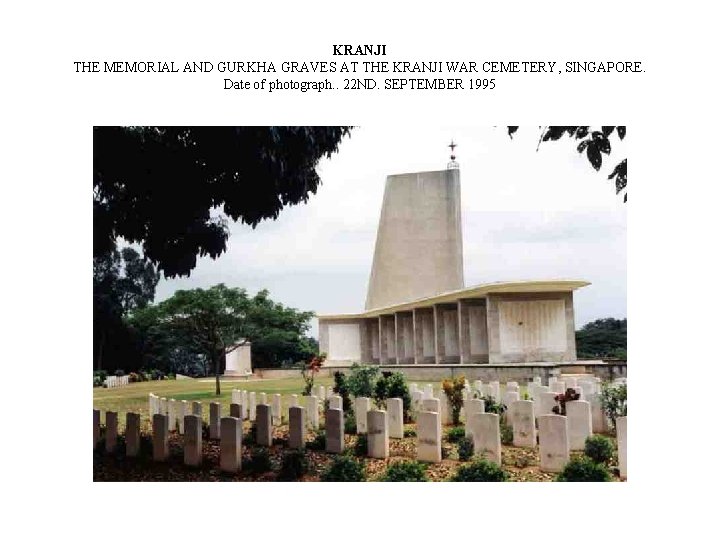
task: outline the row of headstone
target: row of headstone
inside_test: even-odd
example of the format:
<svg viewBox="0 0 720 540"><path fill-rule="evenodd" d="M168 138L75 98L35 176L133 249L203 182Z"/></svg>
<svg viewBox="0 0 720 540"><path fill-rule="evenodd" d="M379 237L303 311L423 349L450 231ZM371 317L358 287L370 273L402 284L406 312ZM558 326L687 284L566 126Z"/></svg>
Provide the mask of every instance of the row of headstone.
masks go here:
<svg viewBox="0 0 720 540"><path fill-rule="evenodd" d="M129 384L129 378L128 374L123 376L107 376L103 383L105 387L110 388L124 386Z"/></svg>

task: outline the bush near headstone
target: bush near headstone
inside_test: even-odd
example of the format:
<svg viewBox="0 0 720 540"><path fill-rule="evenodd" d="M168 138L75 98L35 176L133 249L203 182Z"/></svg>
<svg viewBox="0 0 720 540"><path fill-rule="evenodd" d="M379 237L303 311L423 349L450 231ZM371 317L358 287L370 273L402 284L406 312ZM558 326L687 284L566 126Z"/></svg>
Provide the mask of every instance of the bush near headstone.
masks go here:
<svg viewBox="0 0 720 540"><path fill-rule="evenodd" d="M306 443L306 448L312 450L321 451L325 451L326 443L326 434L324 430L319 430L321 431L316 432L315 436L313 440Z"/></svg>
<svg viewBox="0 0 720 540"><path fill-rule="evenodd" d="M453 378L442 380L442 389L450 406L453 425L458 425L460 422L460 413L463 406L464 400L463 392L465 388L466 380L464 375Z"/></svg>
<svg viewBox="0 0 720 540"><path fill-rule="evenodd" d="M560 482L606 482L611 480L609 471L605 465L601 463L597 463L588 457L582 456L570 460L565 466L562 472L555 479Z"/></svg>
<svg viewBox="0 0 720 540"><path fill-rule="evenodd" d="M270 471L272 470L272 464L269 453L266 448L260 447L252 450L250 457L245 460L243 460L242 469L250 471L258 474Z"/></svg>
<svg viewBox="0 0 720 540"><path fill-rule="evenodd" d="M293 481L298 479L304 475L309 471L309 464L305 450L297 449L285 453L283 457L278 475L278 480Z"/></svg>
<svg viewBox="0 0 720 540"><path fill-rule="evenodd" d="M610 439L601 435L592 435L586 439L584 453L587 457L598 463L607 463L612 459L614 448Z"/></svg>
<svg viewBox="0 0 720 540"><path fill-rule="evenodd" d="M463 437L458 444L458 456L461 461L469 461L473 457L474 451L474 445L473 441L471 437Z"/></svg>
<svg viewBox="0 0 720 540"><path fill-rule="evenodd" d="M358 434L353 450L354 455L359 457L366 456L368 452L368 443L367 434Z"/></svg>
<svg viewBox="0 0 720 540"><path fill-rule="evenodd" d="M600 398L603 410L605 414L611 421L613 425L613 430L616 431L616 422L618 417L627 416L627 384L622 384L604 383L601 391Z"/></svg>
<svg viewBox="0 0 720 540"><path fill-rule="evenodd" d="M366 475L365 466L359 461L349 456L343 455L339 455L333 460L331 464L321 475L321 480L325 482L360 482L366 480Z"/></svg>
<svg viewBox="0 0 720 540"><path fill-rule="evenodd" d="M393 463L387 467L384 474L381 478L381 481L388 482L427 482L426 470L427 466L421 462L407 460Z"/></svg>
<svg viewBox="0 0 720 540"><path fill-rule="evenodd" d="M513 429L502 417L499 423L501 439L501 443L505 445L513 445Z"/></svg>
<svg viewBox="0 0 720 540"><path fill-rule="evenodd" d="M465 438L466 434L465 428L462 426L454 426L448 430L446 437L447 441L451 443L456 443L460 441Z"/></svg>
<svg viewBox="0 0 720 540"><path fill-rule="evenodd" d="M501 469L497 464L484 459L478 459L466 465L460 466L449 480L456 482L498 482L507 481L509 475Z"/></svg>

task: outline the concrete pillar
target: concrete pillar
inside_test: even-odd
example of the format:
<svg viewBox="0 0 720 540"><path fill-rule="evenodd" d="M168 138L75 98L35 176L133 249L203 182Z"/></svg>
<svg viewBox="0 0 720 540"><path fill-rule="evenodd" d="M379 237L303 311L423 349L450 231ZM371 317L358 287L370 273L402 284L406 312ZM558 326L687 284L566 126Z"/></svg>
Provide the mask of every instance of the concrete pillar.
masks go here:
<svg viewBox="0 0 720 540"><path fill-rule="evenodd" d="M100 438L100 410L96 409L93 409L93 450L97 447L98 442Z"/></svg>
<svg viewBox="0 0 720 540"><path fill-rule="evenodd" d="M161 414L157 414L153 416L153 460L161 462L166 461L169 455L169 440L168 436L169 428L169 419L167 415Z"/></svg>
<svg viewBox="0 0 720 540"><path fill-rule="evenodd" d="M540 464L540 470L547 472L560 472L569 460L569 442L567 428L567 418L564 416L552 414L538 416L538 421Z"/></svg>
<svg viewBox="0 0 720 540"><path fill-rule="evenodd" d="M387 407L389 430L389 437L398 439L402 439L404 435L403 412L403 400L400 398L390 398L386 400Z"/></svg>
<svg viewBox="0 0 720 540"><path fill-rule="evenodd" d="M616 420L617 435L618 451L618 459L620 474L621 479L627 479L627 417L618 417Z"/></svg>
<svg viewBox="0 0 720 540"><path fill-rule="evenodd" d="M188 466L200 466L202 459L202 418L194 415L186 415L184 419L184 463Z"/></svg>
<svg viewBox="0 0 720 540"><path fill-rule="evenodd" d="M425 363L423 332L423 327L421 313L415 308L412 313L413 320L414 360L415 365Z"/></svg>
<svg viewBox="0 0 720 540"><path fill-rule="evenodd" d="M436 364L444 363L445 351L445 329L443 313L443 308L438 305L434 305L433 308L434 333L435 351Z"/></svg>
<svg viewBox="0 0 720 540"><path fill-rule="evenodd" d="M319 430L319 413L318 396L306 396L305 401L307 412L307 419L310 425L313 430Z"/></svg>
<svg viewBox="0 0 720 540"><path fill-rule="evenodd" d="M306 429L305 409L302 407L289 407L289 447L295 449L305 448Z"/></svg>
<svg viewBox="0 0 720 540"><path fill-rule="evenodd" d="M488 294L486 300L486 308L487 318L486 316L487 329L488 349L489 363L502 363L502 355L500 339L500 323L498 306L499 302L497 298L492 294Z"/></svg>
<svg viewBox="0 0 720 540"><path fill-rule="evenodd" d="M491 413L478 413L470 416L468 420L473 439L474 449L474 455L484 458L501 466L501 443L499 423L499 415Z"/></svg>
<svg viewBox="0 0 720 540"><path fill-rule="evenodd" d="M132 412L126 412L126 428L125 432L126 450L126 455L130 457L135 457L139 454L140 444L140 414Z"/></svg>
<svg viewBox="0 0 720 540"><path fill-rule="evenodd" d="M396 354L396 364L402 364L404 359L406 355L404 338L403 333L403 326L400 313L396 312L394 315L395 348ZM409 355L409 351L407 354Z"/></svg>
<svg viewBox="0 0 720 540"><path fill-rule="evenodd" d="M220 428L221 406L219 402L210 402L209 427L209 439L220 439Z"/></svg>
<svg viewBox="0 0 720 540"><path fill-rule="evenodd" d="M269 405L265 404L258 404L256 407L256 443L261 446L265 446L269 447L272 446L272 436L271 413L271 409Z"/></svg>
<svg viewBox="0 0 720 540"><path fill-rule="evenodd" d="M469 309L469 305L462 300L457 301L458 323L459 349L460 361L462 364L471 363L470 323Z"/></svg>
<svg viewBox="0 0 720 540"><path fill-rule="evenodd" d="M367 415L370 409L371 404L369 398L365 397L357 397L355 401L356 425L358 434L363 433L367 433L368 426L367 421Z"/></svg>
<svg viewBox="0 0 720 540"><path fill-rule="evenodd" d="M566 403L566 413L567 419L570 450L583 450L585 446L585 440L592 435L592 424L590 403L580 400L570 401Z"/></svg>
<svg viewBox="0 0 720 540"><path fill-rule="evenodd" d="M106 411L105 419L106 429L105 448L106 452L110 453L114 451L117 443L118 425L118 419L117 412Z"/></svg>
<svg viewBox="0 0 720 540"><path fill-rule="evenodd" d="M378 320L378 328L379 350L379 361L380 365L388 364L387 334L384 325L383 317L379 315Z"/></svg>
<svg viewBox="0 0 720 540"><path fill-rule="evenodd" d="M368 457L381 459L385 459L389 457L389 445L388 422L386 411L374 410L367 413L367 421L368 453Z"/></svg>
<svg viewBox="0 0 720 540"><path fill-rule="evenodd" d="M221 418L220 425L220 467L222 471L233 473L241 469L242 445L242 418L231 416ZM242 408L241 404L231 404L231 411L234 405L238 410Z"/></svg>
<svg viewBox="0 0 720 540"><path fill-rule="evenodd" d="M537 445L536 437L535 418L533 407L533 402L528 400L519 400L511 403L508 410L513 430L513 446L533 448Z"/></svg>
<svg viewBox="0 0 720 540"><path fill-rule="evenodd" d="M342 453L344 450L344 419L342 409L331 408L327 411L325 420L326 440L326 452L331 453Z"/></svg>
<svg viewBox="0 0 720 540"><path fill-rule="evenodd" d="M439 413L427 411L428 412L418 412L417 417L417 460L427 462L439 462L442 460L441 447L441 429Z"/></svg>

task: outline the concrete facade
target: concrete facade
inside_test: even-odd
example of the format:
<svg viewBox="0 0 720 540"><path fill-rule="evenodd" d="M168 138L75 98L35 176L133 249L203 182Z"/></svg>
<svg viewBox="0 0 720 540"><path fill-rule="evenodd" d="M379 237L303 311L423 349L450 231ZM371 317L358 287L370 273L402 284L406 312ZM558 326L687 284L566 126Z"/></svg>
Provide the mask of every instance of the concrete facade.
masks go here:
<svg viewBox="0 0 720 540"><path fill-rule="evenodd" d="M460 182L460 169L412 173L387 176L365 309L369 310L392 305L406 301L435 295L446 291L460 289L464 287L462 241Z"/></svg>

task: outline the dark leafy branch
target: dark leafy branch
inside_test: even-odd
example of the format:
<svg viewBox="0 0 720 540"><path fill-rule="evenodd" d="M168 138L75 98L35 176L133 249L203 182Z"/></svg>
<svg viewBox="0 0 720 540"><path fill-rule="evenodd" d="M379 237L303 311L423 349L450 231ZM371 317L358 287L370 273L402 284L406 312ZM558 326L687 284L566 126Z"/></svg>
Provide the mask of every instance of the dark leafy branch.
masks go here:
<svg viewBox="0 0 720 540"><path fill-rule="evenodd" d="M603 162L603 155L610 157L612 149L610 139L613 134L621 141L626 137L626 126L603 126L599 129L593 129L589 126L547 126L541 128L540 138L538 142L538 148L541 143L551 141L558 141L564 137L578 141L577 151L582 154L584 153L592 167L597 171L601 169ZM625 158L616 165L607 179L615 181L616 194L623 192L623 202L627 201L626 187L627 183L627 159ZM506 126L511 140L518 129L518 126Z"/></svg>

